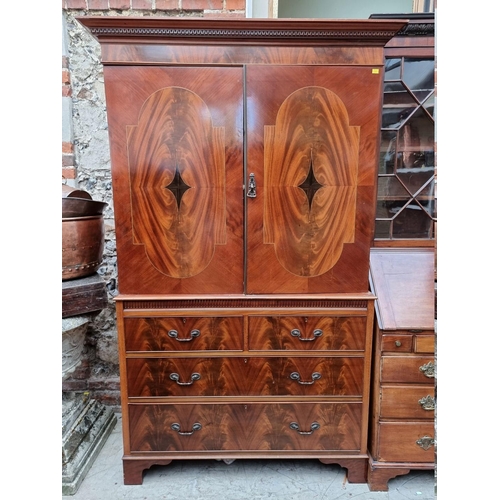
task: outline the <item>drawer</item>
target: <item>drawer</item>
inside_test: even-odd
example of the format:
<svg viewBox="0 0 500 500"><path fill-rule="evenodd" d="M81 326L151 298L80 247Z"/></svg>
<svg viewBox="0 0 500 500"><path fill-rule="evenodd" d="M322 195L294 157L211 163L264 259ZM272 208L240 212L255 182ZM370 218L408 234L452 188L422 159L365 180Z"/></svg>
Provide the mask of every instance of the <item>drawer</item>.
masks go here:
<svg viewBox="0 0 500 500"><path fill-rule="evenodd" d="M147 318L125 318L124 322L125 340L126 351L175 351L216 350L243 350L243 317L149 317Z"/></svg>
<svg viewBox="0 0 500 500"><path fill-rule="evenodd" d="M434 422L422 423L409 422L407 423L381 423L379 435L379 455L376 460L391 462L410 462L433 463L435 460L435 447L433 442L435 433Z"/></svg>
<svg viewBox="0 0 500 500"><path fill-rule="evenodd" d="M435 391L433 386L383 386L381 390L381 395L380 418L385 418L389 419L394 418L419 419L434 419L435 401Z"/></svg>
<svg viewBox="0 0 500 500"><path fill-rule="evenodd" d="M274 358L236 357L226 358L219 357L215 358L127 358L127 381L129 397L210 396L275 396L280 395L303 396L325 395L332 396L362 396L363 387L364 359L359 357L333 358Z"/></svg>
<svg viewBox="0 0 500 500"><path fill-rule="evenodd" d="M235 404L219 404L129 405L130 445L132 452L160 452L229 450L266 451L274 450L301 451L324 450L330 452L337 450L352 452L360 452L361 438L362 405L358 403L290 403L276 404L248 402Z"/></svg>
<svg viewBox="0 0 500 500"><path fill-rule="evenodd" d="M252 315L249 319L249 350L347 350L364 351L366 335L366 317L345 317L327 316L319 317L311 316L307 317L297 316L270 316L262 317Z"/></svg>
<svg viewBox="0 0 500 500"><path fill-rule="evenodd" d="M435 358L432 356L382 356L381 363L381 382L390 383L425 383L434 384L435 376Z"/></svg>
<svg viewBox="0 0 500 500"><path fill-rule="evenodd" d="M435 335L415 335L415 346L414 353L435 353Z"/></svg>
<svg viewBox="0 0 500 500"><path fill-rule="evenodd" d="M381 342L381 350L384 352L400 352L411 353L413 345L413 335L409 334L397 333L392 333L390 334L383 334Z"/></svg>

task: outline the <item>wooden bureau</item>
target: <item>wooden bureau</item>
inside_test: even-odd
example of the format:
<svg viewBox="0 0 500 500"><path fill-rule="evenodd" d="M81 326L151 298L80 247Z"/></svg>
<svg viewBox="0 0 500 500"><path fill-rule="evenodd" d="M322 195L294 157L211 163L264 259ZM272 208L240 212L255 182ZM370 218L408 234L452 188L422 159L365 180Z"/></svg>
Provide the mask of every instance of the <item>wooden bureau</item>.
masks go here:
<svg viewBox="0 0 500 500"><path fill-rule="evenodd" d="M374 229L378 149L385 43L406 23L402 21L236 20L181 18L104 18L91 16L79 19L101 43L110 140L118 267L117 327L119 336L124 448L124 483L141 484L144 469L176 459L313 458L347 467L350 482L366 482L368 457L367 444L374 300L368 284L369 256Z"/></svg>
<svg viewBox="0 0 500 500"><path fill-rule="evenodd" d="M435 370L434 293L435 259L434 248L412 248L379 248L371 250L370 271L372 289L376 296L376 317L373 355L372 402L370 421L370 459L368 473L368 482L371 490L388 490L387 481L398 475L407 473L413 469L433 469L435 464L434 440L435 436Z"/></svg>

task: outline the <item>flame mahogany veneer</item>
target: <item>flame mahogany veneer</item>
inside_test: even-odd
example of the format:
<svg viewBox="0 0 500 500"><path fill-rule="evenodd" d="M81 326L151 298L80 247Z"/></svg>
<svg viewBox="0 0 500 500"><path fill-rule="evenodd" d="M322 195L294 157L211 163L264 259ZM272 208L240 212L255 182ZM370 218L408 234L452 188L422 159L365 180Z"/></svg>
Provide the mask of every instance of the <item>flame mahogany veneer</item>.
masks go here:
<svg viewBox="0 0 500 500"><path fill-rule="evenodd" d="M116 297L122 392L125 484L141 484L143 471L154 464L167 465L172 459L313 458L347 467L350 482L366 482L368 417L374 299L368 288L369 253L374 224L384 44L405 25L405 21L234 20L179 18L119 18L91 16L79 19L101 43L110 140L120 296Z"/></svg>

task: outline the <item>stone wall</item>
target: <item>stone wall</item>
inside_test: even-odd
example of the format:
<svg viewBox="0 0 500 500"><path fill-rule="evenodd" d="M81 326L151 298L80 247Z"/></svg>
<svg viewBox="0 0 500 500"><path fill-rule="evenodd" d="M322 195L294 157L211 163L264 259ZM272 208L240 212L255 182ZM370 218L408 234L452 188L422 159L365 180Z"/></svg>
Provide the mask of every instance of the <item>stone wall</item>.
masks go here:
<svg viewBox="0 0 500 500"><path fill-rule="evenodd" d="M119 409L119 370L114 298L118 292L119 285L117 277L113 203L104 83L99 44L75 18L79 16L142 16L245 17L245 0L63 0L62 36L63 40L62 67L63 130L62 139L62 174L64 182L89 192L94 200L104 201L109 204L104 214L106 230L104 260L99 272L106 282L109 301L106 309L92 316L87 332L83 360L79 367L63 381L63 391L90 391L93 398Z"/></svg>

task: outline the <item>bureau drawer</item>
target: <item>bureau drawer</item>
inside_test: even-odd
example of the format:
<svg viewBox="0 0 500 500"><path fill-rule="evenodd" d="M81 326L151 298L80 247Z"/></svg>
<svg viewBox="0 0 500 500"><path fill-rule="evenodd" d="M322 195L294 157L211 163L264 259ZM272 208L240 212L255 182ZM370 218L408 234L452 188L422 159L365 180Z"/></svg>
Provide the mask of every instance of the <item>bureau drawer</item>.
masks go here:
<svg viewBox="0 0 500 500"><path fill-rule="evenodd" d="M381 390L381 395L380 418L434 419L435 399L435 394L434 387L430 386L417 386L383 386Z"/></svg>
<svg viewBox="0 0 500 500"><path fill-rule="evenodd" d="M365 350L366 328L366 317L345 317L327 316L319 317L311 316L307 317L297 316L270 316L262 317L252 315L249 319L249 350L350 350L361 351Z"/></svg>
<svg viewBox="0 0 500 500"><path fill-rule="evenodd" d="M415 353L435 353L435 335L415 335Z"/></svg>
<svg viewBox="0 0 500 500"><path fill-rule="evenodd" d="M435 370L435 360L433 356L382 356L381 363L381 381L388 383L425 383L434 384Z"/></svg>
<svg viewBox="0 0 500 500"><path fill-rule="evenodd" d="M390 334L383 334L381 342L381 350L385 352L400 352L411 353L413 345L413 336L408 334L396 333L392 333Z"/></svg>
<svg viewBox="0 0 500 500"><path fill-rule="evenodd" d="M379 442L379 456L376 458L380 461L397 462L416 462L433 463L435 459L434 432L434 423L418 423L410 422L408 423L380 423Z"/></svg>
<svg viewBox="0 0 500 500"><path fill-rule="evenodd" d="M362 404L358 403L323 403L311 404L305 403L289 404L250 403L242 404L215 404L129 405L130 439L131 452L239 450L260 451L273 450L304 451L308 450L345 451L356 452L360 450L361 438Z"/></svg>
<svg viewBox="0 0 500 500"><path fill-rule="evenodd" d="M274 358L236 357L226 358L137 358L127 359L127 380L129 397L210 396L267 396L272 395L311 396L318 395L341 396L361 396L363 389L363 377L364 359L359 357L333 358Z"/></svg>
<svg viewBox="0 0 500 500"><path fill-rule="evenodd" d="M125 338L125 346L127 351L175 351L216 350L243 350L243 317L149 317L147 318L125 318L124 322Z"/></svg>

